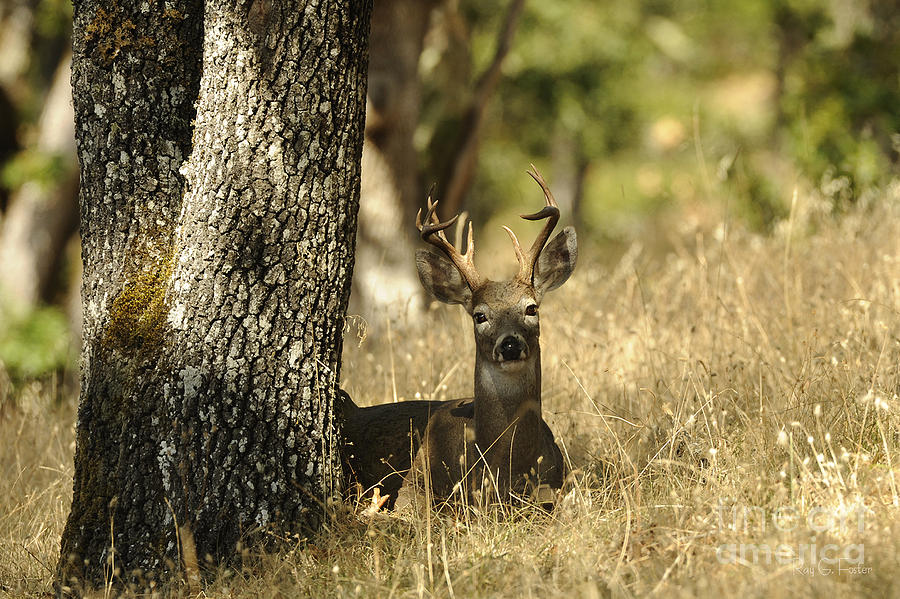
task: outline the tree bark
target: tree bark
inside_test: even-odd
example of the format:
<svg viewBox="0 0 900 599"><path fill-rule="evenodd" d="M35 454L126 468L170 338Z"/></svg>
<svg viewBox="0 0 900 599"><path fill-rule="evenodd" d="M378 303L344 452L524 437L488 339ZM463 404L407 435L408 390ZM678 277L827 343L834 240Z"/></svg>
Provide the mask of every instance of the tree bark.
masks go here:
<svg viewBox="0 0 900 599"><path fill-rule="evenodd" d="M73 505L62 540L59 574L62 588L98 584L112 577L141 584L183 568L190 578L201 564L229 558L241 542L288 538L318 525L339 478L338 423L332 416L355 239L363 124L370 2L312 0L298 4L271 0L237 3L189 0L110 8L101 0L76 2L73 77L79 155L82 163L81 211L84 267L83 374L77 433Z"/></svg>

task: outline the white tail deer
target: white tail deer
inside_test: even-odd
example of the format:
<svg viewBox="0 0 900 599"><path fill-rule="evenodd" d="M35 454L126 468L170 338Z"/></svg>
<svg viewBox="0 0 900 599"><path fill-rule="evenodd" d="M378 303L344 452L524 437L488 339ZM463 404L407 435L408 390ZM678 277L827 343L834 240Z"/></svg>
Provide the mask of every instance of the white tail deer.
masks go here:
<svg viewBox="0 0 900 599"><path fill-rule="evenodd" d="M402 472L410 469L403 482L406 490L425 479L435 500L480 493L486 479L502 500L511 492L533 492L544 485L557 490L562 484L565 465L552 433L541 414L541 373L538 308L545 293L565 283L575 267L577 248L575 230L569 226L548 243L559 218L559 209L546 183L534 167L528 174L541 186L547 203L541 211L521 218L546 221L543 229L526 253L508 227L520 271L509 281L491 281L480 275L474 264L473 231L469 222L465 254L448 242L444 231L455 223L458 216L441 223L435 213L437 203L429 198L424 220L416 216L421 238L441 251L417 250L416 258L418 273L424 288L440 301L462 305L472 318L476 345L474 398L444 401L417 401L358 408L345 396L348 466L364 486L380 485L385 492L393 495L398 489ZM408 455L411 445L417 451L411 469Z"/></svg>
<svg viewBox="0 0 900 599"><path fill-rule="evenodd" d="M474 266L473 230L469 222L465 254L449 243L443 233L458 217L440 223L435 214L436 203L429 202L425 219L416 221L423 240L440 249L440 254L420 249L415 257L422 286L441 302L461 304L472 317L476 346L474 398L452 401L435 410L428 423L412 476L426 474L435 499L448 498L456 489L463 493L478 491L487 478L503 498L509 491L522 492L541 483L557 488L561 487L564 470L563 460L552 433L541 414L541 371L538 309L545 293L563 284L574 270L577 252L576 236L573 228L567 228L547 244L559 218L559 210L546 183L536 169L528 172L541 187L547 204L538 213L522 216L528 220L545 220L545 225L528 252L524 252L511 229L504 227L511 239L520 269L510 281L492 281L483 277Z"/></svg>

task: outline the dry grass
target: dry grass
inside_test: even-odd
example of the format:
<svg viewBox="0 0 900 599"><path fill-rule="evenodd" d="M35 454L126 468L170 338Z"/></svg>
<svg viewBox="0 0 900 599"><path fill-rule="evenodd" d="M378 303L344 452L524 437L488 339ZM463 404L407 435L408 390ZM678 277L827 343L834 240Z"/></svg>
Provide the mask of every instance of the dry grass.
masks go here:
<svg viewBox="0 0 900 599"><path fill-rule="evenodd" d="M56 385L34 383L19 391L14 404L0 389L0 596L30 596L51 590L52 573L59 555L59 541L71 501L74 443L74 401L59 401Z"/></svg>
<svg viewBox="0 0 900 599"><path fill-rule="evenodd" d="M659 256L634 246L610 267L595 265L584 254L574 279L544 303L544 410L571 463L572 475L560 506L551 514L525 506L487 512L420 516L366 515L361 507L339 510L329 529L297 551L257 557L244 570L220 571L200 594L211 597L331 596L400 597L586 596L749 597L897 596L900 576L900 338L900 190L894 189L873 206L856 206L838 220L818 214L800 197L789 220L774 236L762 237L734 229L674 231L667 242L675 249ZM33 594L49 589L50 574L42 564L53 564L68 501L71 470L71 408L43 409L9 411L0 421L0 552L0 590ZM456 310L440 306L426 316L426 324L402 323L357 347L349 337L344 366L345 388L362 403L389 401L396 397L466 395L471 389L473 353L470 326ZM861 560L858 572L846 569Z"/></svg>

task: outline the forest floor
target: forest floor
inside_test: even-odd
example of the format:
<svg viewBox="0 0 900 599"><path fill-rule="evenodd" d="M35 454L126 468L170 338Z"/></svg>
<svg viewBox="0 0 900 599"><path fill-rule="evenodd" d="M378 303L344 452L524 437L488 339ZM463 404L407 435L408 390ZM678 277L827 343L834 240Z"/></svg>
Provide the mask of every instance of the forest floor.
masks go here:
<svg viewBox="0 0 900 599"><path fill-rule="evenodd" d="M896 188L870 205L860 202L836 217L818 210L812 200L796 199L790 218L765 237L736 226L683 227L665 235L668 252L651 251L636 242L611 263L582 250L574 277L542 305L543 409L572 471L556 509L549 513L525 504L487 510L416 514L370 513L365 502L340 507L324 531L293 551L249 556L245 569L221 570L185 596L222 597L574 597L822 597L900 597L900 193ZM49 384L20 385L0 406L0 596L41 596L52 591L52 575L71 494L75 399ZM399 322L360 341L348 331L343 369L344 386L360 403L461 396L471 393L474 350L470 323L458 309L438 305L413 322Z"/></svg>

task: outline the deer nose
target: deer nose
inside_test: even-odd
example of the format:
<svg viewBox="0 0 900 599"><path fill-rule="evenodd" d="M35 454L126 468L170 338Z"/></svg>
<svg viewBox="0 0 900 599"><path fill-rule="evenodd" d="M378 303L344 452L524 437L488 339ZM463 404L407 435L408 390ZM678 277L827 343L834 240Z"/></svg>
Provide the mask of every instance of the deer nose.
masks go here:
<svg viewBox="0 0 900 599"><path fill-rule="evenodd" d="M523 342L518 337L510 335L502 339L498 347L498 351L504 361L509 361L521 359L525 358L525 347Z"/></svg>

